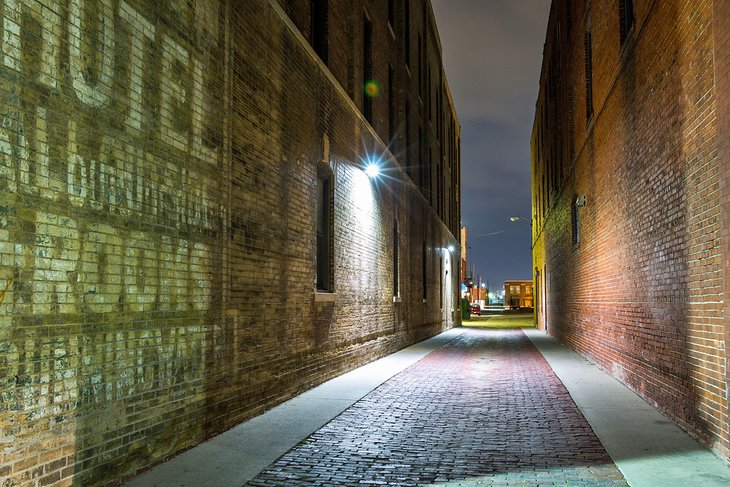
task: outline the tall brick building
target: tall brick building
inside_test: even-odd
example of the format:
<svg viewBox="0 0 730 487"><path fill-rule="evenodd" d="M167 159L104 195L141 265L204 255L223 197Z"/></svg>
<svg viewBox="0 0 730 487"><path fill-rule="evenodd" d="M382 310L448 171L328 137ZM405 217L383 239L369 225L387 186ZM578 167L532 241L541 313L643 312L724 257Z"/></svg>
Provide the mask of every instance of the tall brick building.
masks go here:
<svg viewBox="0 0 730 487"><path fill-rule="evenodd" d="M445 330L458 322L459 128L441 62L441 48L428 0L280 0L147 2L139 0L3 0L0 15L0 311L0 483L4 485L102 485L123 479L340 373ZM370 178L363 170L371 161L380 164L380 176Z"/></svg>
<svg viewBox="0 0 730 487"><path fill-rule="evenodd" d="M730 2L724 0L679 1L675 0L558 0L552 2L532 138L534 279L536 288L536 314L539 325L600 365L727 459L730 455L730 429L728 421L728 367L730 268L730 126Z"/></svg>

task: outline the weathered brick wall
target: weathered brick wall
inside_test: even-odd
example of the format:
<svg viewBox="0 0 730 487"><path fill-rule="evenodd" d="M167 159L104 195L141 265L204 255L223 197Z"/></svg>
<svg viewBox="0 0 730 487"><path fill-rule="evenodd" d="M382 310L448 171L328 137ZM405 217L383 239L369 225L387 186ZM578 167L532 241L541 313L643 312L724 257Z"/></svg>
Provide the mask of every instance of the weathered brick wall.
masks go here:
<svg viewBox="0 0 730 487"><path fill-rule="evenodd" d="M0 74L0 470L1 485L98 485L113 483L197 443L319 382L453 326L458 257L443 250L456 239L393 162L386 178L371 182L359 168L366 153L385 154L385 145L366 124L342 87L322 68L301 35L278 6L263 0L246 1L246 8L211 1L155 3L130 0L48 2L4 0ZM328 164L334 173L334 301L315 302L315 197L317 165ZM400 227L400 302L393 302L393 219ZM426 297L423 301L422 248L427 251ZM324 137L329 141L328 163L322 163Z"/></svg>
<svg viewBox="0 0 730 487"><path fill-rule="evenodd" d="M718 177L723 181L730 181L730 0L717 0L713 2L714 14L714 23L713 27L717 108L717 122L718 126L716 139L718 144ZM721 245L725 248L730 248L730 196L728 184L722 184L719 189L721 220ZM721 264L724 274L723 289L730 289L730 252L724 252ZM730 349L730 326L725 326L725 350ZM730 300L724 299L723 316L730 316ZM726 367L726 384L730 384L730 368Z"/></svg>
<svg viewBox="0 0 730 487"><path fill-rule="evenodd" d="M459 150L460 128L452 108L453 104L442 64L440 41L429 0L409 0L407 10L405 1L367 0L355 0L347 2L326 2L328 39L325 66L361 110L366 98L363 86L365 82L361 68L363 61L362 32L365 19L370 22L374 41L372 52L373 59L372 78L378 82L380 93L372 107L372 126L381 139L386 142L391 153L397 156L413 183L419 186L423 194L454 235L458 234L460 226L460 179ZM281 0L282 7L306 39L312 40L312 0ZM392 112L395 116L391 119L390 81L393 77ZM410 34L410 43L404 40ZM406 105L410 114L406 118ZM392 16L388 11L392 5Z"/></svg>
<svg viewBox="0 0 730 487"><path fill-rule="evenodd" d="M592 0L586 14L583 2L573 2L573 31L563 46L568 74L561 93L574 90L575 160L567 158L554 164L575 164L546 213L545 224L538 229L540 249L534 267L546 267L550 295L547 312L548 330L616 376L720 454L729 456L728 426L723 267L727 246L721 244L720 188L726 184L719 171L717 119L727 111L727 105L718 104L713 65L714 33L713 1L690 2L634 0L636 21L625 47L620 47L617 2ZM588 124L585 114L585 83L583 59L583 25L591 26L593 45L593 91L595 112ZM587 206L579 208L580 243L572 244L571 209L574 195L587 195Z"/></svg>

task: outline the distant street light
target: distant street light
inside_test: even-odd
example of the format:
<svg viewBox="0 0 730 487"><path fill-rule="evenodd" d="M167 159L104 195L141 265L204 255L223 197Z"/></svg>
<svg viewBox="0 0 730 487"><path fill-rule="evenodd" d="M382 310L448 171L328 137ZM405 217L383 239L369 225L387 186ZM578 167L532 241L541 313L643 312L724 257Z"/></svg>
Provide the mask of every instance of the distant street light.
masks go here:
<svg viewBox="0 0 730 487"><path fill-rule="evenodd" d="M532 231L532 220L518 215L517 215L510 217L510 222L516 222L522 220L522 221L526 221L529 223L531 231ZM531 242L530 248L532 251L533 247L532 244Z"/></svg>

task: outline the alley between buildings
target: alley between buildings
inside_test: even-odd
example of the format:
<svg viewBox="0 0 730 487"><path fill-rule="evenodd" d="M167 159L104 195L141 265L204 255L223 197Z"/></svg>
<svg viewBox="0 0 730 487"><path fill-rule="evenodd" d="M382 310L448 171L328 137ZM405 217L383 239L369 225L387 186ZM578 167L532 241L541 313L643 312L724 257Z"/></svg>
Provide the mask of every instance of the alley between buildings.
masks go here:
<svg viewBox="0 0 730 487"><path fill-rule="evenodd" d="M521 330L494 330L468 329L453 340L378 388L278 460L248 484L254 486L309 485L356 485L362 482L387 485L420 485L451 481L479 480L488 485L515 482L534 484L553 482L576 484L626 485L621 474L610 459L565 389L537 350Z"/></svg>
<svg viewBox="0 0 730 487"><path fill-rule="evenodd" d="M229 432L128 483L129 487L160 485L247 485L251 486L312 485L568 485L572 486L663 485L724 485L730 478L727 467L623 386L537 330L513 328L520 322L503 320L504 329L474 326L455 329L417 346L416 356L403 358L408 349L364 368L330 390L303 400L297 398ZM314 434L292 432L344 397L348 386L362 397L329 414L322 427L311 428ZM367 382L387 369L392 376L373 389ZM255 458L274 445L269 460ZM611 447L619 469L601 442ZM560 379L553 369L569 371Z"/></svg>

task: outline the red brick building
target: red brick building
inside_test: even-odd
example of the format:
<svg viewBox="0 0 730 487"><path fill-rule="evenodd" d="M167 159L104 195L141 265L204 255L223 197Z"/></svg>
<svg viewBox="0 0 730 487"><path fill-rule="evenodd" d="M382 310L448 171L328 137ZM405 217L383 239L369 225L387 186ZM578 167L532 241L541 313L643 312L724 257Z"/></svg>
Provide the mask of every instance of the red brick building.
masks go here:
<svg viewBox="0 0 730 487"><path fill-rule="evenodd" d="M533 304L533 281L529 280L510 280L504 282L504 304L505 308L519 309L520 308L532 308Z"/></svg>
<svg viewBox="0 0 730 487"><path fill-rule="evenodd" d="M726 0L700 0L689 2L674 0L558 0L552 2L532 138L534 274L537 324L601 366L726 458L730 455L730 428L728 420L728 356L730 295L730 103L730 3Z"/></svg>
<svg viewBox="0 0 730 487"><path fill-rule="evenodd" d="M0 483L4 486L57 485L112 485L336 375L440 332L458 323L459 257L459 127L441 62L441 47L428 0L245 0L201 0L153 2L140 0L0 0L0 414ZM370 178L363 169L373 161L380 165L381 176Z"/></svg>

